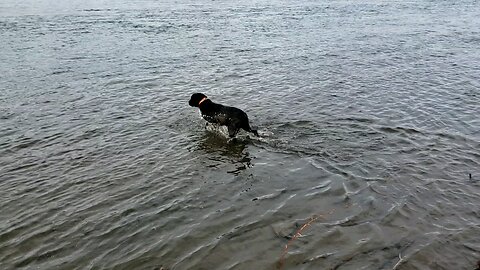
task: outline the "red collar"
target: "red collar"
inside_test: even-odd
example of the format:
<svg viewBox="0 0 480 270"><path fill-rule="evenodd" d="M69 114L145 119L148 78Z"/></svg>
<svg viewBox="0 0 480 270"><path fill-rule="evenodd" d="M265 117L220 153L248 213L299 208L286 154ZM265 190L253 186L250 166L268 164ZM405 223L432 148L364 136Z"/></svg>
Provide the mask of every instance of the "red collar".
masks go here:
<svg viewBox="0 0 480 270"><path fill-rule="evenodd" d="M201 100L200 101L198 104L199 107L201 104L202 103L209 98L205 97Z"/></svg>

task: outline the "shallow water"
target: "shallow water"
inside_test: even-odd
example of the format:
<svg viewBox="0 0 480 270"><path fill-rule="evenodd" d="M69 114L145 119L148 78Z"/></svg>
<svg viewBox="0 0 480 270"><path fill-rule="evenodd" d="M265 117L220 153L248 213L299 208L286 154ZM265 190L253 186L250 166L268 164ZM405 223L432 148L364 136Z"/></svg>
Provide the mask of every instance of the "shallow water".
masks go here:
<svg viewBox="0 0 480 270"><path fill-rule="evenodd" d="M2 269L392 269L473 269L480 255L480 5L475 1L294 1L107 1L5 1L0 2L0 264ZM258 127L263 138L248 138L244 133L237 142L230 143L218 133L206 131L197 111L187 105L193 92L203 92L216 102L238 107L248 112L253 127Z"/></svg>

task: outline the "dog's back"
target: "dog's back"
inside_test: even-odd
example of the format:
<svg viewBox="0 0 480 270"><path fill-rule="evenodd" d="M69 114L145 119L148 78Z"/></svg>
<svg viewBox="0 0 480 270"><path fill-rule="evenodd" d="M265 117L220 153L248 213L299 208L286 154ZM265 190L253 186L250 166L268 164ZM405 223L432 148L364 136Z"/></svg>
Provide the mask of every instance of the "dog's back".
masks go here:
<svg viewBox="0 0 480 270"><path fill-rule="evenodd" d="M258 136L258 132L252 129L249 124L249 120L247 115L244 111L240 109L235 107L225 106L211 101L204 95L200 93L195 93L197 94L193 94L189 102L190 106L199 107L203 118L207 121L211 123L227 126L230 137L234 137L240 129L244 129L245 131L250 132L257 136Z"/></svg>

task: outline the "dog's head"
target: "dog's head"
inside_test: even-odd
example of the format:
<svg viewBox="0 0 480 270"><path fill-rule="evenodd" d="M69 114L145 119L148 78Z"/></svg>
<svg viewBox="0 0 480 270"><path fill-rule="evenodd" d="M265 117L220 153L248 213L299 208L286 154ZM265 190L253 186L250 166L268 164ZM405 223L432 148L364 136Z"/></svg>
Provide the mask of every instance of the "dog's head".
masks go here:
<svg viewBox="0 0 480 270"><path fill-rule="evenodd" d="M189 105L193 107L199 107L200 102L201 102L207 98L207 96L201 93L193 93L189 101Z"/></svg>

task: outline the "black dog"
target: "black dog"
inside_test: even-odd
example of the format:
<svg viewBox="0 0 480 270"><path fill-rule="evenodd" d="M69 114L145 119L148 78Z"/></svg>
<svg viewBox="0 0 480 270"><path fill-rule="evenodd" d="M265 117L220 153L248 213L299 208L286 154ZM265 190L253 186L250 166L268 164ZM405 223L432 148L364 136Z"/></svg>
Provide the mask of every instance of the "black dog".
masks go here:
<svg viewBox="0 0 480 270"><path fill-rule="evenodd" d="M243 129L254 134L254 135L259 136L257 130L253 130L249 125L248 115L243 111L239 109L234 107L230 107L215 103L208 99L207 96L201 93L196 93L191 96L189 103L190 106L199 108L201 112L203 118L210 123L217 124L228 127L229 137L234 137L238 133L240 129Z"/></svg>

